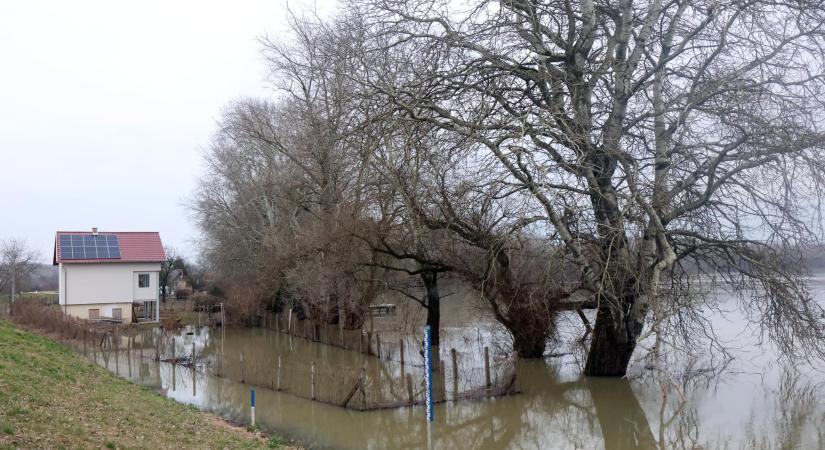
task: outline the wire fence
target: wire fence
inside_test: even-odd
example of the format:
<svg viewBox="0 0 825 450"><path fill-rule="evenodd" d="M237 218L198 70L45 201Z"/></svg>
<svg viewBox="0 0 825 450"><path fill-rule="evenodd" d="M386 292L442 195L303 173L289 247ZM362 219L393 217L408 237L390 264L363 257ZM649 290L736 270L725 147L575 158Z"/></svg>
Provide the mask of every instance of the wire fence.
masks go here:
<svg viewBox="0 0 825 450"><path fill-rule="evenodd" d="M184 366L201 373L290 394L299 397L355 410L373 410L423 404L425 400L425 374L420 352L410 351L418 340L415 336L398 337L392 342L381 342L378 334L371 335L360 330L341 330L336 327L338 340L330 327L305 321L281 328L276 315L272 316L272 328L285 335L303 337L307 340L361 352L366 356L360 364L330 363L321 358L308 361L306 355L282 354L267 357L244 355L244 351L225 353L215 341L184 344L180 335L157 328L150 329L134 326L121 326L78 319L65 315L59 308L49 307L40 302L26 301L15 305L13 321L39 329L56 336L92 360L120 373L119 364L127 363L130 374L132 358L147 359ZM518 393L515 361L511 358L489 359L488 348L476 352L451 350L434 361L434 402L440 402L507 395ZM479 366L475 354L483 354L483 365ZM120 361L125 352L126 361Z"/></svg>

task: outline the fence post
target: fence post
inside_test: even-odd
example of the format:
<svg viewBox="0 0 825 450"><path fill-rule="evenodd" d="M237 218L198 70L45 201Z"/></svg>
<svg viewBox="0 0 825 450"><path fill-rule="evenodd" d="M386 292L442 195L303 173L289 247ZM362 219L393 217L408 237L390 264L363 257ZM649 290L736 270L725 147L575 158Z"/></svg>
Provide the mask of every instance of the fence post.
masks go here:
<svg viewBox="0 0 825 450"><path fill-rule="evenodd" d="M362 409L366 409L366 396L365 392L366 370L366 366L362 364L360 378L360 383L359 387L362 406Z"/></svg>
<svg viewBox="0 0 825 450"><path fill-rule="evenodd" d="M377 333L375 334L376 338L376 352L378 359L381 359L381 346L380 335Z"/></svg>
<svg viewBox="0 0 825 450"><path fill-rule="evenodd" d="M405 364L404 344L403 338L399 340L400 350L400 362L402 366Z"/></svg>
<svg viewBox="0 0 825 450"><path fill-rule="evenodd" d="M159 329L158 335L156 336L155 343L156 351L155 360L158 361L160 360L160 347L163 333L162 329Z"/></svg>
<svg viewBox="0 0 825 450"><path fill-rule="evenodd" d="M316 400L316 365L314 361L311 364L311 398L312 400Z"/></svg>
<svg viewBox="0 0 825 450"><path fill-rule="evenodd" d="M363 329L360 329L359 332L359 353L364 353L363 348L364 347L363 344L364 333Z"/></svg>
<svg viewBox="0 0 825 450"><path fill-rule="evenodd" d="M439 358L439 368L440 388L441 400L446 401L446 366L443 360Z"/></svg>
<svg viewBox="0 0 825 450"><path fill-rule="evenodd" d="M485 382L485 386L488 390L491 386L490 368L489 359L489 349L486 345L484 348L484 360Z"/></svg>
<svg viewBox="0 0 825 450"><path fill-rule="evenodd" d="M87 356L87 331L84 327L83 334L83 352L84 356Z"/></svg>
<svg viewBox="0 0 825 450"><path fill-rule="evenodd" d="M130 339L127 342L127 354L128 374L131 379L132 374L131 363L131 354L132 342L132 338L130 335Z"/></svg>
<svg viewBox="0 0 825 450"><path fill-rule="evenodd" d="M119 340L116 335L114 339L114 348L115 352L114 354L116 373L119 377L119 354L118 356L119 350Z"/></svg>
<svg viewBox="0 0 825 450"><path fill-rule="evenodd" d="M195 365L195 343L193 339L192 345L191 356L191 360L192 368L194 371Z"/></svg>
<svg viewBox="0 0 825 450"><path fill-rule="evenodd" d="M281 375L282 359L280 354L278 357L277 375L276 386L276 390L279 391L281 390Z"/></svg>
<svg viewBox="0 0 825 450"><path fill-rule="evenodd" d="M458 395L458 377L457 356L455 348L451 348L450 353L451 353L452 369L453 399L453 400L457 399Z"/></svg>
<svg viewBox="0 0 825 450"><path fill-rule="evenodd" d="M406 376L406 384L408 396L409 401L410 405L414 405L413 389L412 384L412 377L411 373L407 373Z"/></svg>
<svg viewBox="0 0 825 450"><path fill-rule="evenodd" d="M244 383L245 381L245 375L244 358L244 354L242 351L240 354L241 375L241 382Z"/></svg>
<svg viewBox="0 0 825 450"><path fill-rule="evenodd" d="M173 337L171 341L171 361L173 365L175 364L176 356L175 357L176 349L176 338Z"/></svg>

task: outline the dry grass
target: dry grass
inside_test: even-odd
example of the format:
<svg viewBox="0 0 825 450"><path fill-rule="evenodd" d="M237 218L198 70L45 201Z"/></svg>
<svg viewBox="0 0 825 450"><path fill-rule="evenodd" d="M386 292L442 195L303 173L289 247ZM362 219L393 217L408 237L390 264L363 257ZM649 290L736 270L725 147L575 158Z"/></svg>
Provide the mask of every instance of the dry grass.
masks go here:
<svg viewBox="0 0 825 450"><path fill-rule="evenodd" d="M267 439L226 424L215 417L161 396L155 392L114 376L102 368L89 363L67 347L47 338L20 329L0 318L0 448L234 448L279 448L281 442L276 438Z"/></svg>

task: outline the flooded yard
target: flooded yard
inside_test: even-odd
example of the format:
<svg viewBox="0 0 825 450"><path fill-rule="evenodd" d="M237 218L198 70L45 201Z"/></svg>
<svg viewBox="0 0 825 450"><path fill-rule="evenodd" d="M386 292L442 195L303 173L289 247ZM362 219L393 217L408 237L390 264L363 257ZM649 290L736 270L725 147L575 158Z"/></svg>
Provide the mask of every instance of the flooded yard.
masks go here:
<svg viewBox="0 0 825 450"><path fill-rule="evenodd" d="M443 391L449 401L435 405L435 423L427 427L424 406L359 411L310 400L308 392L276 392L278 357L282 358L281 384L312 389L308 367L316 361L319 373L336 374L317 378L317 396L349 390L363 366L369 380L377 380L366 394L389 400L406 397L405 385L387 380L404 380L407 372L412 376L417 401L423 372L416 350L409 350L408 362L404 367L391 357L382 359L263 329L215 328L183 329L175 339L177 355L187 356L195 346L199 370L154 360L154 353L120 350L116 359L97 356L97 362L121 376L153 388L178 401L220 414L240 423L248 423L250 387L256 387L256 423L263 429L276 430L316 448L358 449L467 448L490 449L514 448L531 449L559 448L654 449L822 448L825 444L825 411L822 405L822 365L790 365L778 360L770 346L757 346L758 336L746 330L744 318L734 315L714 318L716 328L734 347L732 361L712 367L697 363L681 375L664 382L637 361L629 379L585 378L579 376L583 355L573 344L564 347L563 354L541 360L519 360L515 366L520 394L493 398L451 401L450 348L456 348L463 367L474 368L482 364L476 345L479 341L494 341L500 330L480 316L467 323L448 323L439 355L446 363ZM474 383L479 375L468 369L460 374ZM823 282L814 283L816 295L823 295ZM507 357L498 350L492 350L495 362Z"/></svg>

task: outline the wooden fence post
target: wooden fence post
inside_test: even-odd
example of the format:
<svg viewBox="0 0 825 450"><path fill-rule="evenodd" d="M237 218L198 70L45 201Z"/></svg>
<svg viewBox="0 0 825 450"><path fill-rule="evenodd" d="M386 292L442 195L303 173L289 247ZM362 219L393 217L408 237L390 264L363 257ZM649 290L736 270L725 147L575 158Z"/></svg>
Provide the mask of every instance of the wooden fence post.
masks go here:
<svg viewBox="0 0 825 450"><path fill-rule="evenodd" d="M485 386L488 390L491 386L490 366L489 361L489 349L486 345L484 348L484 360L485 382Z"/></svg>
<svg viewBox="0 0 825 450"><path fill-rule="evenodd" d="M127 342L127 349L128 347L127 354L128 374L131 379L132 374L131 355L132 340L130 335L130 339Z"/></svg>
<svg viewBox="0 0 825 450"><path fill-rule="evenodd" d="M400 362L402 366L405 364L404 344L403 338L399 340L400 350Z"/></svg>
<svg viewBox="0 0 825 450"><path fill-rule="evenodd" d="M412 377L410 373L406 373L406 383L409 402L410 405L414 405L413 389L412 384Z"/></svg>
<svg viewBox="0 0 825 450"><path fill-rule="evenodd" d="M439 359L439 367L440 385L441 400L446 401L446 367L443 360Z"/></svg>
<svg viewBox="0 0 825 450"><path fill-rule="evenodd" d="M359 387L362 406L362 409L366 409L366 396L365 391L366 371L366 367L364 364L361 369L360 380L360 385Z"/></svg>
<svg viewBox="0 0 825 450"><path fill-rule="evenodd" d="M191 360L192 368L194 371L195 365L195 343L193 339L192 345L191 356Z"/></svg>
<svg viewBox="0 0 825 450"><path fill-rule="evenodd" d="M380 335L377 333L375 334L376 338L376 353L378 358L381 359L381 346Z"/></svg>
<svg viewBox="0 0 825 450"><path fill-rule="evenodd" d="M276 390L279 391L281 390L281 376L282 358L280 354L278 357L277 375L276 382Z"/></svg>
<svg viewBox="0 0 825 450"><path fill-rule="evenodd" d="M245 375L244 358L244 354L242 351L240 354L241 378L241 382L244 383L245 381Z"/></svg>
<svg viewBox="0 0 825 450"><path fill-rule="evenodd" d="M160 329L155 339L156 349L155 361L160 361L160 349L161 341L163 333Z"/></svg>
<svg viewBox="0 0 825 450"><path fill-rule="evenodd" d="M451 348L450 353L451 353L452 369L453 399L453 400L457 399L458 395L458 377L457 356L455 348Z"/></svg>

